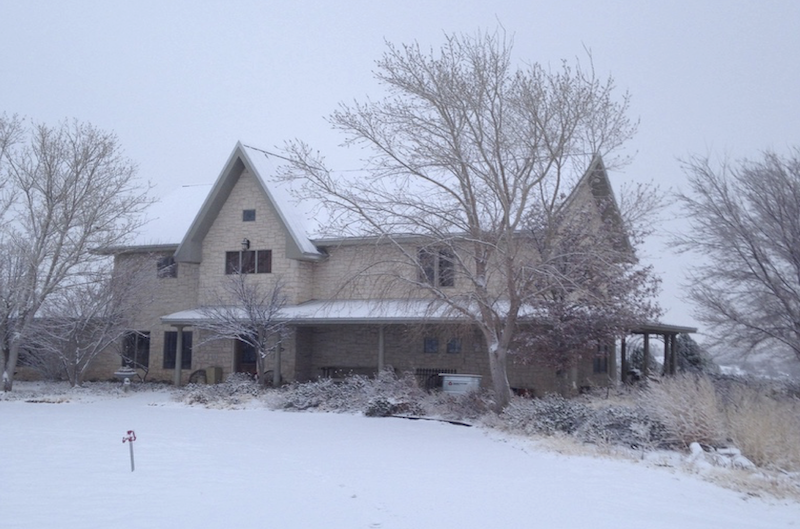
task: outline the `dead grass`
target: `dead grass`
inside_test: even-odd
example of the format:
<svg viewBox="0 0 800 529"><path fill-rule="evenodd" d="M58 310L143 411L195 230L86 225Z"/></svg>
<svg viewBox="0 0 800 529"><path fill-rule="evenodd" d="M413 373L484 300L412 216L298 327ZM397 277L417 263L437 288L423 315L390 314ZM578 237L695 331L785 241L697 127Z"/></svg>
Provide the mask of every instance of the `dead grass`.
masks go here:
<svg viewBox="0 0 800 529"><path fill-rule="evenodd" d="M726 421L719 397L711 380L704 376L688 374L663 379L657 382L651 382L642 394L642 406L660 420L665 427L669 441L684 448L695 442L711 446L724 446L727 441Z"/></svg>
<svg viewBox="0 0 800 529"><path fill-rule="evenodd" d="M758 466L789 471L800 471L800 401L794 398L769 395L762 389L739 386L731 390L729 400L725 407L726 417L731 439L742 454Z"/></svg>

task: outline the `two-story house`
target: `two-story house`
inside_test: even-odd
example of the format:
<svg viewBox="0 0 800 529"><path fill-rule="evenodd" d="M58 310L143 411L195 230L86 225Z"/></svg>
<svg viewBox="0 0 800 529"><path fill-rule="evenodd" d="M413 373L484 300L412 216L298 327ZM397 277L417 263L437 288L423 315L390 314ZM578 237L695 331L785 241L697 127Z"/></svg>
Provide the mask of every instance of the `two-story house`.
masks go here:
<svg viewBox="0 0 800 529"><path fill-rule="evenodd" d="M212 380L236 372L255 372L255 350L235 339L208 341L198 324L207 316L201 308L225 302L221 285L239 270L249 274L247 280L266 290L280 282L285 301L279 315L287 324L279 345L267 361L267 367L282 381L300 381L352 373L367 374L387 367L416 374L423 385L437 382L439 373L482 374L485 386L490 386L486 345L480 334L449 312L438 310L424 296L413 298L375 269L401 262L385 256L401 245L414 252L414 237L390 243L372 238L314 238L312 221L289 195L284 183L276 181L273 162L264 152L238 142L213 186L186 186L160 203L147 235L128 247L107 249L120 265L127 260L147 260L152 268L153 301L142 307L135 327L120 346L129 363L147 367L149 380L172 380L185 383L192 373L209 368ZM617 364L613 346L598 352L602 358L589 354L571 373L572 383L581 386L609 384ZM509 365L510 386L541 394L557 390L555 370L535 364ZM613 196L602 162L595 160L572 194L590 200L594 195ZM442 287L459 288L446 256L420 252L425 276ZM108 378L127 361L111 353L96 360L87 378Z"/></svg>

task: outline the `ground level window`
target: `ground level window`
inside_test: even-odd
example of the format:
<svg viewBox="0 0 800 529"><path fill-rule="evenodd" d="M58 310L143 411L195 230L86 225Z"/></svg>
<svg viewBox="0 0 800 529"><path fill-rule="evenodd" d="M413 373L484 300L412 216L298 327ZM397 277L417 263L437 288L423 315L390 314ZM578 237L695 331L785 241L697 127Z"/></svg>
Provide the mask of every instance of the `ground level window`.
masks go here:
<svg viewBox="0 0 800 529"><path fill-rule="evenodd" d="M145 369L149 368L150 340L150 331L133 331L126 334L123 339L122 356L122 366L136 368Z"/></svg>
<svg viewBox="0 0 800 529"><path fill-rule="evenodd" d="M177 331L165 331L164 336L163 359L163 369L175 369L177 346L177 341L178 335ZM182 342L181 369L191 369L192 359L192 331L182 331Z"/></svg>
<svg viewBox="0 0 800 529"><path fill-rule="evenodd" d="M606 344L603 345L598 345L597 351L594 357L593 362L593 372L597 374L608 373L609 346Z"/></svg>

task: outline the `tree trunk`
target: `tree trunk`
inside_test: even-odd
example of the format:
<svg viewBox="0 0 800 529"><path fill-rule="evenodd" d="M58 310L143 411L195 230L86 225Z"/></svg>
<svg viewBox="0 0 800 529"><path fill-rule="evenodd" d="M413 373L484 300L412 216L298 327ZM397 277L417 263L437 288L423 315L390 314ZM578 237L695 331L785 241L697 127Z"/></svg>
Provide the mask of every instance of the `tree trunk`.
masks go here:
<svg viewBox="0 0 800 529"><path fill-rule="evenodd" d="M500 412L509 404L511 397L511 390L507 375L507 349L496 343L489 343L489 364L493 387L495 394L495 411Z"/></svg>
<svg viewBox="0 0 800 529"><path fill-rule="evenodd" d="M8 352L3 372L3 392L11 392L13 388L13 381L17 363L19 350L19 342L13 341L8 351Z"/></svg>

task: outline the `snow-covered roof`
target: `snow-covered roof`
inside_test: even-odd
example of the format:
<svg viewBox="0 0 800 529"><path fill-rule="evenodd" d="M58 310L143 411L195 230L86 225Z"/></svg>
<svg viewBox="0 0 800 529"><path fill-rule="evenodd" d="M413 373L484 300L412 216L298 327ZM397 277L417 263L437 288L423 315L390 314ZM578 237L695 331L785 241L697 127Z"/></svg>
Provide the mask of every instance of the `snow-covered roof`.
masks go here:
<svg viewBox="0 0 800 529"><path fill-rule="evenodd" d="M138 230L132 242L132 246L178 245L182 240L197 214L211 188L211 184L185 185L173 190L149 207L146 213L146 223Z"/></svg>
<svg viewBox="0 0 800 529"><path fill-rule="evenodd" d="M293 195L291 184L277 179L277 165L275 157L263 150L240 142L243 154L246 156L253 173L274 205L288 232L298 245L304 254L318 254L319 252L310 239L320 232L317 217L320 208L310 199L300 200Z"/></svg>
<svg viewBox="0 0 800 529"><path fill-rule="evenodd" d="M221 208L228 198L239 177L244 170L249 170L264 192L280 218L287 234L287 256L299 259L319 259L324 256L309 239L309 231L313 218L303 206L309 207L309 204L302 204L293 198L287 186L276 178L275 161L264 151L238 142L228 160L184 236L175 254L176 261L193 262L200 262L203 241Z"/></svg>
<svg viewBox="0 0 800 529"><path fill-rule="evenodd" d="M458 321L459 317L447 310L447 307L432 300L417 299L409 300L314 300L281 308L275 320L295 323L312 324L369 323L375 324L384 323L415 323L437 321ZM190 310L186 310L163 316L160 321L165 324L194 325L208 320L207 312L200 308Z"/></svg>

